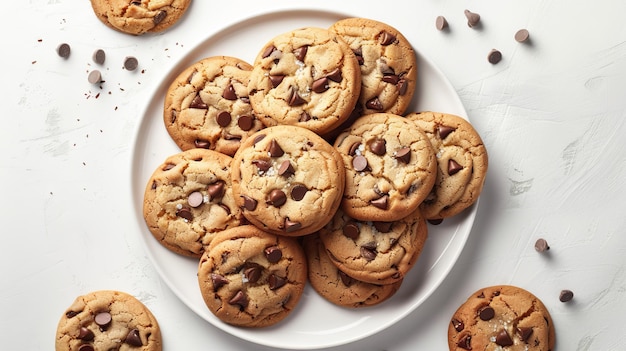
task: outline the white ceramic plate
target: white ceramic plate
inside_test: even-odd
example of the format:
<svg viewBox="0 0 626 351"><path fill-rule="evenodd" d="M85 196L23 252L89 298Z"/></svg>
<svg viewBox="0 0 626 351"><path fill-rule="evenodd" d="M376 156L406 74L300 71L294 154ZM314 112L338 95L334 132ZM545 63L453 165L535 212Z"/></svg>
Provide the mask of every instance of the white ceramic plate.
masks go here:
<svg viewBox="0 0 626 351"><path fill-rule="evenodd" d="M302 10L267 14L241 21L210 36L178 62L155 89L147 105L136 134L131 170L132 194L138 229L152 261L161 277L177 296L197 314L218 328L244 340L272 347L292 349L310 349L337 346L361 339L374 334L389 327L420 306L438 287L455 263L468 237L475 216L476 206L438 226L430 226L427 243L416 265L405 279L401 289L390 299L377 306L361 309L345 309L327 302L308 286L298 306L287 319L275 326L258 329L247 329L234 327L221 322L206 308L200 293L196 277L197 261L170 252L156 241L146 227L142 215L142 206L144 187L155 168L167 157L180 151L169 137L163 124L162 113L164 95L170 83L184 68L205 57L219 55L239 57L251 63L259 50L273 37L284 32L305 26L327 27L335 21L346 16L337 13ZM418 53L418 87L410 111L436 110L467 116L458 96L443 74L420 53L419 47L414 47ZM403 33L411 41L411 33Z"/></svg>

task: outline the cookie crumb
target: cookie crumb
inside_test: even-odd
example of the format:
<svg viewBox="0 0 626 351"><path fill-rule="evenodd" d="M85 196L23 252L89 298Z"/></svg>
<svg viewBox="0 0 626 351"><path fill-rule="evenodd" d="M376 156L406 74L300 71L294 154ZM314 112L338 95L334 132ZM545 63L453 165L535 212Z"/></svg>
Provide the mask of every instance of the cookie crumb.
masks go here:
<svg viewBox="0 0 626 351"><path fill-rule="evenodd" d="M66 43L61 43L57 48L57 54L61 57L66 59L70 56L71 50L71 49L70 45Z"/></svg>
<svg viewBox="0 0 626 351"><path fill-rule="evenodd" d="M570 290L564 289L566 290L562 290L559 295L559 300L562 302L568 302L572 300L574 296L573 292Z"/></svg>
<svg viewBox="0 0 626 351"><path fill-rule="evenodd" d="M537 252L544 252L550 249L550 248L546 240L542 238L539 238L535 243L534 247Z"/></svg>
<svg viewBox="0 0 626 351"><path fill-rule="evenodd" d="M499 50L495 49L492 49L489 53L487 58L488 58L489 63L494 64L496 64L500 62L502 58L502 54Z"/></svg>

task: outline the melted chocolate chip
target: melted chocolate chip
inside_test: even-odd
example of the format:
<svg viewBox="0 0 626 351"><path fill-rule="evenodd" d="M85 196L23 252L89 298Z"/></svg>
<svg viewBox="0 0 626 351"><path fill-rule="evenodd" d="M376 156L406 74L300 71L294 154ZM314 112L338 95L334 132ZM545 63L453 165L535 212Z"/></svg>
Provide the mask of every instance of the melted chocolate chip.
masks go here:
<svg viewBox="0 0 626 351"><path fill-rule="evenodd" d="M275 207L280 207L285 204L285 203L287 199L286 195L283 191L278 189L273 189L269 194L267 203Z"/></svg>
<svg viewBox="0 0 626 351"><path fill-rule="evenodd" d="M411 149L408 147L403 147L395 152L394 157L394 158L403 163L407 164L410 162L411 156Z"/></svg>
<svg viewBox="0 0 626 351"><path fill-rule="evenodd" d="M374 242L370 242L365 244L360 247L360 255L368 261L371 261L375 259L377 254L376 247L376 243Z"/></svg>
<svg viewBox="0 0 626 351"><path fill-rule="evenodd" d="M338 83L342 81L342 73L340 69L341 68L337 68L327 74L326 77L330 80Z"/></svg>
<svg viewBox="0 0 626 351"><path fill-rule="evenodd" d="M289 176L294 174L295 171L289 160L284 160L280 165L278 169L278 174L285 177L289 177Z"/></svg>
<svg viewBox="0 0 626 351"><path fill-rule="evenodd" d="M175 123L175 120L176 122L178 112L176 110L172 110L171 113L170 118L170 122L171 124Z"/></svg>
<svg viewBox="0 0 626 351"><path fill-rule="evenodd" d="M377 208L384 210L387 210L389 197L388 195L384 195L379 198L374 200L370 200L370 204Z"/></svg>
<svg viewBox="0 0 626 351"><path fill-rule="evenodd" d="M205 103L203 101L199 94L198 94L191 102L189 107L195 109L208 109L208 105Z"/></svg>
<svg viewBox="0 0 626 351"><path fill-rule="evenodd" d="M167 12L163 10L162 10L158 12L157 13L153 18L153 22L156 26L157 25L163 21L166 17L167 16Z"/></svg>
<svg viewBox="0 0 626 351"><path fill-rule="evenodd" d="M376 139L369 145L370 151L371 151L376 155L381 156L385 154L386 152L386 141L383 139Z"/></svg>
<svg viewBox="0 0 626 351"><path fill-rule="evenodd" d="M132 329L127 335L124 341L125 343L136 347L143 346L143 345L139 331L140 330L134 329Z"/></svg>
<svg viewBox="0 0 626 351"><path fill-rule="evenodd" d="M448 175L452 176L453 175L457 173L463 169L463 166L462 166L454 160L452 159L450 159L448 163Z"/></svg>
<svg viewBox="0 0 626 351"><path fill-rule="evenodd" d="M225 285L230 282L225 278L225 277L219 274L215 273L211 273L210 277L215 291L221 287Z"/></svg>
<svg viewBox="0 0 626 351"><path fill-rule="evenodd" d="M94 347L88 344L82 344L78 349L78 351L94 351Z"/></svg>
<svg viewBox="0 0 626 351"><path fill-rule="evenodd" d="M282 82L285 77L284 75L270 75L269 78L273 88L275 88Z"/></svg>
<svg viewBox="0 0 626 351"><path fill-rule="evenodd" d="M94 333L89 329L85 327L81 327L79 331L79 333L78 338L84 341L92 341L94 338Z"/></svg>
<svg viewBox="0 0 626 351"><path fill-rule="evenodd" d="M193 219L193 215L190 208L185 206L182 206L182 207L176 210L176 215L188 221L192 221Z"/></svg>
<svg viewBox="0 0 626 351"><path fill-rule="evenodd" d="M282 250L276 246L272 246L265 249L264 252L265 256L270 263L275 263L279 261L282 257Z"/></svg>
<svg viewBox="0 0 626 351"><path fill-rule="evenodd" d="M324 77L323 77L313 81L311 88L311 90L315 92L316 93L322 93L329 89L328 80L328 78Z"/></svg>
<svg viewBox="0 0 626 351"><path fill-rule="evenodd" d="M478 313L481 320L486 321L490 320L495 316L495 312L493 308L489 306L485 306Z"/></svg>
<svg viewBox="0 0 626 351"><path fill-rule="evenodd" d="M222 111L218 113L216 117L216 120L219 126L223 128L224 127L228 126L231 122L232 118L230 113L226 111Z"/></svg>
<svg viewBox="0 0 626 351"><path fill-rule="evenodd" d="M299 122L305 122L311 120L311 116L305 111L303 111L300 115Z"/></svg>
<svg viewBox="0 0 626 351"><path fill-rule="evenodd" d="M248 300L247 296L243 293L244 292L240 290L229 300L229 304L234 305L239 305L241 309L246 308L248 304Z"/></svg>
<svg viewBox="0 0 626 351"><path fill-rule="evenodd" d="M225 192L225 185L224 181L219 180L207 186L207 191L210 196L212 199L219 198L223 197L223 196Z"/></svg>
<svg viewBox="0 0 626 351"><path fill-rule="evenodd" d="M362 48L358 47L360 48L358 48L354 50L353 51L357 59L357 61L359 65L363 65L364 63L364 59L362 53Z"/></svg>
<svg viewBox="0 0 626 351"><path fill-rule="evenodd" d="M377 231L381 233L387 233L391 231L393 224L393 222L386 222L378 221L374 221L373 224Z"/></svg>
<svg viewBox="0 0 626 351"><path fill-rule="evenodd" d="M275 290L285 285L286 283L286 279L282 277L280 277L274 274L271 274L268 279L268 282L270 290Z"/></svg>
<svg viewBox="0 0 626 351"><path fill-rule="evenodd" d="M360 231L358 224L355 222L348 222L343 228L343 235L351 239L355 240L359 237Z"/></svg>
<svg viewBox="0 0 626 351"><path fill-rule="evenodd" d="M233 100L237 100L237 96L234 88L232 84L229 84L224 90L222 94L222 97L228 100L235 101Z"/></svg>
<svg viewBox="0 0 626 351"><path fill-rule="evenodd" d="M379 97L374 97L366 102L366 104L365 104L368 109L370 109L378 111L383 111L384 108L382 102L377 98Z"/></svg>
<svg viewBox="0 0 626 351"><path fill-rule="evenodd" d="M516 328L516 333L522 341L527 342L533 332L533 331L532 327L520 327Z"/></svg>
<svg viewBox="0 0 626 351"><path fill-rule="evenodd" d="M66 315L67 318L72 318L76 316L80 312L72 311L67 311L65 315Z"/></svg>
<svg viewBox="0 0 626 351"><path fill-rule="evenodd" d="M440 139L445 139L448 135L456 130L457 129L452 127L441 125L439 125L437 129Z"/></svg>
<svg viewBox="0 0 626 351"><path fill-rule="evenodd" d="M259 171L264 172L268 171L271 167L272 166L271 162L270 162L266 160L252 160L251 163L257 167Z"/></svg>
<svg viewBox="0 0 626 351"><path fill-rule="evenodd" d="M347 287L349 287L354 283L354 279L343 272L339 270L338 271L338 275L343 284Z"/></svg>
<svg viewBox="0 0 626 351"><path fill-rule="evenodd" d="M284 222L284 224L285 232L289 233L294 232L300 229L301 229L302 225L300 222L292 221L288 218L286 218Z"/></svg>
<svg viewBox="0 0 626 351"><path fill-rule="evenodd" d="M306 103L306 99L305 101L298 93L296 88L292 87L290 90L289 97L287 101L289 106L295 107L296 106L300 106Z"/></svg>
<svg viewBox="0 0 626 351"><path fill-rule="evenodd" d="M500 329L496 336L496 340L495 341L497 345L502 346L509 346L513 345L513 341L505 329Z"/></svg>
<svg viewBox="0 0 626 351"><path fill-rule="evenodd" d="M256 209L258 202L254 199L246 195L241 195L244 201L244 209L249 211L253 211Z"/></svg>
<svg viewBox="0 0 626 351"><path fill-rule="evenodd" d="M295 184L291 189L291 198L295 201L301 201L304 197L308 191L308 190L305 185L299 184Z"/></svg>
<svg viewBox="0 0 626 351"><path fill-rule="evenodd" d="M268 151L271 157L279 157L283 155L284 153L284 151L283 150L275 139L273 139L270 143L270 144L267 151Z"/></svg>
<svg viewBox="0 0 626 351"><path fill-rule="evenodd" d="M197 139L194 141L194 145L198 148L200 148L209 149L211 144L210 143L209 141Z"/></svg>
<svg viewBox="0 0 626 351"><path fill-rule="evenodd" d="M304 45L306 46L303 46L294 50L293 52L297 60L302 61L304 61L304 59L306 55L308 50L308 46Z"/></svg>
<svg viewBox="0 0 626 351"><path fill-rule="evenodd" d="M250 284L251 283L255 283L260 279L262 271L262 267L255 265L244 270L244 275Z"/></svg>
<svg viewBox="0 0 626 351"><path fill-rule="evenodd" d="M408 83L406 79L404 78L400 78L396 85L397 90L399 95L402 96L403 96L407 93L408 89Z"/></svg>

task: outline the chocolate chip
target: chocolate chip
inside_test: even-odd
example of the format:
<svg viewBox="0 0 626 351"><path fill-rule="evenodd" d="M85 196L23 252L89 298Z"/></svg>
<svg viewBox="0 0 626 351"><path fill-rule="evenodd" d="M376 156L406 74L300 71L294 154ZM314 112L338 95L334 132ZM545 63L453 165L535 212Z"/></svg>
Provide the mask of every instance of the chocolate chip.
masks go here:
<svg viewBox="0 0 626 351"><path fill-rule="evenodd" d="M84 341L90 341L94 339L94 333L89 329L85 327L81 327L79 330L79 333L78 338Z"/></svg>
<svg viewBox="0 0 626 351"><path fill-rule="evenodd" d="M268 199L268 204L269 204L275 207L279 207L285 204L287 198L285 193L281 190L277 189L273 189L269 194Z"/></svg>
<svg viewBox="0 0 626 351"><path fill-rule="evenodd" d="M303 46L294 50L293 52L297 60L302 61L304 61L304 59L306 55L308 50L308 46L304 45L306 46Z"/></svg>
<svg viewBox="0 0 626 351"><path fill-rule="evenodd" d="M351 221L346 224L343 228L343 235L351 239L355 240L359 237L360 231L359 227L357 223Z"/></svg>
<svg viewBox="0 0 626 351"><path fill-rule="evenodd" d="M248 306L248 300L246 295L240 290L229 300L229 304L234 305L239 305L242 309Z"/></svg>
<svg viewBox="0 0 626 351"><path fill-rule="evenodd" d="M106 54L104 50L100 49L96 49L92 55L92 59L95 63L100 65L104 64L106 58Z"/></svg>
<svg viewBox="0 0 626 351"><path fill-rule="evenodd" d="M140 330L134 329L132 329L127 335L124 341L125 343L136 347L143 346L143 345L139 331Z"/></svg>
<svg viewBox="0 0 626 351"><path fill-rule="evenodd" d="M514 37L516 41L521 43L525 42L529 40L529 33L527 29L520 29L515 33Z"/></svg>
<svg viewBox="0 0 626 351"><path fill-rule="evenodd" d="M170 123L174 124L177 118L178 112L179 111L174 110L171 111L170 119Z"/></svg>
<svg viewBox="0 0 626 351"><path fill-rule="evenodd" d="M66 43L63 43L59 45L56 50L58 55L63 58L67 59L70 55L71 51L70 45Z"/></svg>
<svg viewBox="0 0 626 351"><path fill-rule="evenodd" d="M337 68L327 74L326 77L330 80L338 83L342 81L342 73L340 69L341 68Z"/></svg>
<svg viewBox="0 0 626 351"><path fill-rule="evenodd" d="M471 345L471 335L465 335L458 341L457 346L462 348L463 349L468 350L472 350Z"/></svg>
<svg viewBox="0 0 626 351"><path fill-rule="evenodd" d="M291 189L291 198L295 201L301 201L304 197L308 191L307 187L301 184L295 184Z"/></svg>
<svg viewBox="0 0 626 351"><path fill-rule="evenodd" d="M244 271L244 275L250 284L251 283L255 283L260 279L262 271L262 267L256 265L255 266L247 268Z"/></svg>
<svg viewBox="0 0 626 351"><path fill-rule="evenodd" d="M383 139L376 139L371 143L369 147L372 152L376 155L381 156L385 154L386 152L386 141Z"/></svg>
<svg viewBox="0 0 626 351"><path fill-rule="evenodd" d="M249 211L253 211L256 209L258 202L254 199L246 195L241 195L241 196L244 200L244 209L248 210Z"/></svg>
<svg viewBox="0 0 626 351"><path fill-rule="evenodd" d="M182 206L182 207L176 210L176 215L188 221L192 221L193 219L193 214L191 213L191 209L185 206Z"/></svg>
<svg viewBox="0 0 626 351"><path fill-rule="evenodd" d="M351 286L354 282L354 279L343 272L339 270L338 271L338 275L343 284L347 287Z"/></svg>
<svg viewBox="0 0 626 351"><path fill-rule="evenodd" d="M259 142L264 139L266 135L264 134L259 134L257 135L256 135L253 141L254 145L255 145Z"/></svg>
<svg viewBox="0 0 626 351"><path fill-rule="evenodd" d="M282 277L280 277L274 274L271 274L268 279L268 282L270 290L275 290L285 285L286 283L286 279Z"/></svg>
<svg viewBox="0 0 626 351"><path fill-rule="evenodd" d="M277 49L275 46L271 45L267 47L266 47L261 56L263 57L261 58L266 58L270 56L274 50L278 50Z"/></svg>
<svg viewBox="0 0 626 351"><path fill-rule="evenodd" d="M237 123L239 127L240 128L244 131L248 131L251 130L254 125L254 118L251 116L247 115L243 115L238 118Z"/></svg>
<svg viewBox="0 0 626 351"><path fill-rule="evenodd" d="M102 79L101 72L98 70L92 70L88 75L88 82L92 84L97 84L101 83Z"/></svg>
<svg viewBox="0 0 626 351"><path fill-rule="evenodd" d="M208 105L205 103L204 102L199 94L191 101L189 108L200 109L208 109Z"/></svg>
<svg viewBox="0 0 626 351"><path fill-rule="evenodd" d="M384 195L379 198L374 200L370 200L370 204L377 208L384 210L387 210L389 197L388 195Z"/></svg>
<svg viewBox="0 0 626 351"><path fill-rule="evenodd" d="M488 57L488 61L492 64L496 64L501 61L502 57L502 56L501 52L496 49L492 49L489 53L487 59Z"/></svg>
<svg viewBox="0 0 626 351"><path fill-rule="evenodd" d="M224 181L219 180L207 186L207 191L212 200L213 199L224 197L223 196L225 192L225 185Z"/></svg>
<svg viewBox="0 0 626 351"><path fill-rule="evenodd" d="M228 214L226 215L230 215L231 213L231 212L230 208L226 205L222 203L217 204Z"/></svg>
<svg viewBox="0 0 626 351"><path fill-rule="evenodd" d="M210 142L205 140L196 139L194 142L195 147L198 148L209 149L210 147Z"/></svg>
<svg viewBox="0 0 626 351"><path fill-rule="evenodd" d="M532 327L517 327L516 329L516 333L522 341L527 342L531 335L532 335L533 331Z"/></svg>
<svg viewBox="0 0 626 351"><path fill-rule="evenodd" d="M383 111L384 108L382 102L377 98L379 97L375 97L365 103L367 104L365 104L368 109L370 109L378 111Z"/></svg>
<svg viewBox="0 0 626 351"><path fill-rule="evenodd" d="M301 229L302 225L300 222L292 221L288 218L286 218L284 222L285 231L288 233L294 232L300 229Z"/></svg>
<svg viewBox="0 0 626 351"><path fill-rule="evenodd" d="M457 129L452 127L441 125L440 124L437 128L437 131L439 135L440 139L444 139L451 133Z"/></svg>
<svg viewBox="0 0 626 351"><path fill-rule="evenodd" d="M451 321L451 323L454 328L457 332L461 332L464 328L464 323L461 321L454 318Z"/></svg>
<svg viewBox="0 0 626 351"><path fill-rule="evenodd" d="M82 344L78 349L78 351L94 351L94 347L88 344Z"/></svg>
<svg viewBox="0 0 626 351"><path fill-rule="evenodd" d="M395 152L394 157L394 158L403 163L407 164L410 162L411 156L411 149L408 147L403 147Z"/></svg>
<svg viewBox="0 0 626 351"><path fill-rule="evenodd" d="M513 345L513 341L505 329L500 329L496 336L496 340L495 341L497 345L502 346L509 346Z"/></svg>
<svg viewBox="0 0 626 351"><path fill-rule="evenodd" d="M313 81L311 89L316 93L322 93L329 89L328 80L330 80L326 77L322 77Z"/></svg>
<svg viewBox="0 0 626 351"><path fill-rule="evenodd" d="M268 148L269 155L272 157L279 157L283 155L284 153L284 151L283 150L275 139L272 139Z"/></svg>
<svg viewBox="0 0 626 351"><path fill-rule="evenodd" d="M153 22L156 26L157 25L163 21L166 17L167 16L167 12L163 10L160 10L153 18Z"/></svg>
<svg viewBox="0 0 626 351"><path fill-rule="evenodd" d="M535 243L534 247L537 252L543 252L549 250L550 248L546 240L542 238L539 238Z"/></svg>
<svg viewBox="0 0 626 351"><path fill-rule="evenodd" d="M360 155L356 155L352 160L352 164L354 168L357 172L360 172L365 170L368 168L368 164L367 160L364 156Z"/></svg>
<svg viewBox="0 0 626 351"><path fill-rule="evenodd" d="M382 31L379 35L379 41L381 45L386 46L392 44L394 41L395 43L396 38L394 35L386 31Z"/></svg>
<svg viewBox="0 0 626 351"><path fill-rule="evenodd" d="M400 79L396 85L396 87L400 96L404 96L407 93L408 89L408 83L405 78L400 78Z"/></svg>
<svg viewBox="0 0 626 351"><path fill-rule="evenodd" d="M108 312L101 312L95 315L94 319L95 323L102 328L105 328L109 326L112 320L112 315Z"/></svg>
<svg viewBox="0 0 626 351"><path fill-rule="evenodd" d="M443 219L441 218L437 218L439 219L430 219L426 220L429 221L427 222L433 225L438 225L442 223L443 223Z"/></svg>
<svg viewBox="0 0 626 351"><path fill-rule="evenodd" d="M289 160L283 160L283 161L279 166L278 170L278 174L285 177L289 177L289 176L294 174L295 171Z"/></svg>
<svg viewBox="0 0 626 351"><path fill-rule="evenodd" d="M386 233L390 232L393 226L393 222L386 222L378 221L374 221L373 224L377 231L381 233Z"/></svg>
<svg viewBox="0 0 626 351"><path fill-rule="evenodd" d="M282 257L282 250L276 246L272 246L265 249L264 252L265 256L270 263L275 263L279 261Z"/></svg>
<svg viewBox="0 0 626 351"><path fill-rule="evenodd" d="M374 248L370 247L372 246L367 244L360 247L360 255L368 261L371 261L375 259L377 254L375 247L375 242L374 244Z"/></svg>
<svg viewBox="0 0 626 351"><path fill-rule="evenodd" d="M397 75L393 74L385 74L387 75L383 75L382 81L388 83L396 85L399 81L399 77Z"/></svg>
<svg viewBox="0 0 626 351"><path fill-rule="evenodd" d="M226 111L222 111L218 113L216 117L216 120L219 126L223 128L229 125L232 119L230 113Z"/></svg>
<svg viewBox="0 0 626 351"><path fill-rule="evenodd" d="M222 97L228 100L235 101L233 100L237 100L237 96L234 88L232 84L229 84L224 90L222 94Z"/></svg>
<svg viewBox="0 0 626 351"><path fill-rule="evenodd" d="M134 71L138 66L138 61L135 57L131 56L129 56L125 58L124 63L124 68L129 71Z"/></svg>
<svg viewBox="0 0 626 351"><path fill-rule="evenodd" d="M204 198L203 194L198 191L196 191L191 193L188 197L188 204L193 208L199 207L204 202Z"/></svg>
<svg viewBox="0 0 626 351"><path fill-rule="evenodd" d="M470 28L473 27L477 26L480 21L480 15L476 13L474 13L466 9L464 12L465 15L468 20L468 25Z"/></svg>
<svg viewBox="0 0 626 351"><path fill-rule="evenodd" d="M303 111L300 115L299 122L305 122L311 120L311 116L305 111Z"/></svg>
<svg viewBox="0 0 626 351"><path fill-rule="evenodd" d="M361 144L359 143L353 143L350 147L348 153L350 156L354 156L356 153L356 149L357 151Z"/></svg>
<svg viewBox="0 0 626 351"><path fill-rule="evenodd" d="M282 82L285 77L284 75L270 75L269 78L273 88L275 88Z"/></svg>
<svg viewBox="0 0 626 351"><path fill-rule="evenodd" d="M448 27L448 23L445 17L443 16L439 16L436 18L435 25L437 29L437 30L441 31L447 28Z"/></svg>
<svg viewBox="0 0 626 351"><path fill-rule="evenodd" d="M263 160L252 160L251 163L257 167L259 171L264 172L268 171L271 167L272 165L269 161Z"/></svg>
<svg viewBox="0 0 626 351"><path fill-rule="evenodd" d="M305 101L298 93L296 88L291 86L290 93L288 100L288 105L293 107L296 106L300 106L306 103L306 99Z"/></svg>
<svg viewBox="0 0 626 351"><path fill-rule="evenodd" d="M486 321L490 320L495 316L495 312L493 308L489 306L485 306L478 313L481 320Z"/></svg>
<svg viewBox="0 0 626 351"><path fill-rule="evenodd" d="M359 65L363 65L364 63L364 59L362 55L362 50L363 49L359 48L354 50L353 51L357 59L357 61Z"/></svg>
<svg viewBox="0 0 626 351"><path fill-rule="evenodd" d="M225 277L219 274L215 273L211 273L210 277L214 288L214 290L216 290L230 282L225 278Z"/></svg>
<svg viewBox="0 0 626 351"><path fill-rule="evenodd" d="M448 163L448 175L452 176L453 175L457 173L463 169L463 167L453 159L450 159Z"/></svg>
<svg viewBox="0 0 626 351"><path fill-rule="evenodd" d="M568 302L572 300L574 296L573 292L570 290L563 290L560 292L559 299L562 302Z"/></svg>

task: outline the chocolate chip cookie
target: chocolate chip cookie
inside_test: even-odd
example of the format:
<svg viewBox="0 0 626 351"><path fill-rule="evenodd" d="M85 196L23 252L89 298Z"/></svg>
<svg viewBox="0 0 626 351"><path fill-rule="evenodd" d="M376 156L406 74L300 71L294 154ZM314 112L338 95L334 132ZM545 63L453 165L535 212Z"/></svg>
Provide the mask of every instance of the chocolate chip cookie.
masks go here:
<svg viewBox="0 0 626 351"><path fill-rule="evenodd" d="M338 210L330 223L318 232L331 260L339 270L351 277L364 282L378 285L395 283L403 279L419 257L428 235L427 223L418 208L408 216L396 221L359 221Z"/></svg>
<svg viewBox="0 0 626 351"><path fill-rule="evenodd" d="M360 71L356 57L344 41L335 34L325 29L312 27L307 27L280 34L265 44L255 59L254 66L250 79L249 93L251 104L257 115L266 126L283 125L293 125L307 128L319 134L325 133L335 128L348 118L356 104L361 86Z"/></svg>
<svg viewBox="0 0 626 351"><path fill-rule="evenodd" d="M450 351L475 350L546 351L554 351L555 343L555 329L550 315L546 307L536 296L521 288L508 285L500 285L480 289L470 296L458 309L451 318L448 331L448 342Z"/></svg>
<svg viewBox="0 0 626 351"><path fill-rule="evenodd" d="M353 308L357 308L373 306L385 301L395 294L402 284L402 279L394 283L385 285L367 283L353 278L340 270L336 266L332 261L325 247L318 234L312 234L303 237L303 245L308 263L308 276L311 286L325 299L339 306Z"/></svg>
<svg viewBox="0 0 626 351"><path fill-rule="evenodd" d="M198 270L198 280L202 296L209 310L223 322L237 326L252 327L264 327L276 324L286 318L296 308L305 287L307 270L306 258L302 248L295 238L275 235L263 231L252 225L246 225L226 230L215 237L200 260Z"/></svg>
<svg viewBox="0 0 626 351"><path fill-rule="evenodd" d="M336 138L334 145L343 158L346 171L346 186L341 207L351 217L362 220L389 221L399 220L413 212L429 194L435 181L437 173L436 169L437 165L434 150L427 136L413 123L400 116L387 113L375 113L360 117L350 127Z"/></svg>
<svg viewBox="0 0 626 351"><path fill-rule="evenodd" d="M55 343L55 351L62 351L127 350L156 351L162 350L162 344L160 328L156 319L149 309L134 297L124 292L107 290L99 290L77 297L70 307L63 314L58 324Z"/></svg>
<svg viewBox="0 0 626 351"><path fill-rule="evenodd" d="M244 142L233 158L232 181L235 198L245 217L253 224L264 230L280 235L299 236L312 233L326 224L331 218L339 206L344 191L345 171L342 159L338 152L322 138L310 130L295 126L282 125L266 128L253 135Z"/></svg>
<svg viewBox="0 0 626 351"><path fill-rule="evenodd" d="M362 85L358 104L358 108L362 114L385 112L402 115L410 104L416 88L417 70L417 57L409 41L395 28L385 23L365 18L347 18L338 21L330 27L330 31L339 35L350 47L356 55L360 65Z"/></svg>
<svg viewBox="0 0 626 351"><path fill-rule="evenodd" d="M262 123L256 118L249 101L247 89L252 66L241 59L225 56L213 56L201 60L188 67L176 77L169 87L165 97L163 117L166 128L169 134L179 147L183 150L194 148L202 148L214 150L224 153L230 156L234 155L240 144L250 135L264 127Z"/></svg>
<svg viewBox="0 0 626 351"><path fill-rule="evenodd" d="M436 181L431 192L421 205L424 216L428 219L443 219L458 214L476 202L482 190L485 180L488 167L488 156L487 151L479 134L468 121L459 116L445 113L427 111L419 113L411 113L406 116L408 120L413 121L429 138L435 150L438 164Z"/></svg>
<svg viewBox="0 0 626 351"><path fill-rule="evenodd" d="M92 8L99 20L109 27L121 32L134 35L161 32L169 28L180 20L190 5L191 0L91 0Z"/></svg>
<svg viewBox="0 0 626 351"><path fill-rule="evenodd" d="M157 167L147 183L144 194L143 213L146 224L153 235L163 246L177 253L192 257L199 257L214 235L222 230L240 225L244 219L234 199L231 183L231 157L215 151L203 149L191 149L168 157Z"/></svg>

